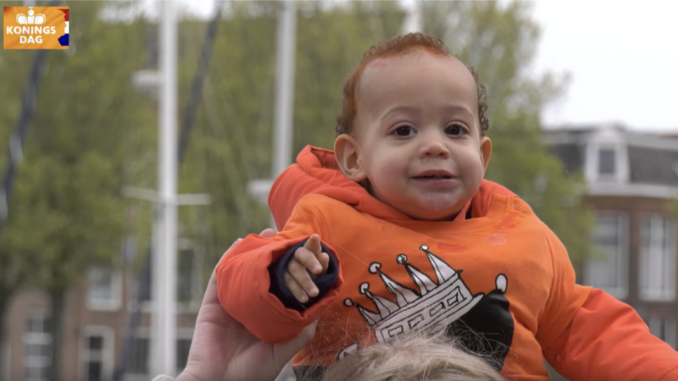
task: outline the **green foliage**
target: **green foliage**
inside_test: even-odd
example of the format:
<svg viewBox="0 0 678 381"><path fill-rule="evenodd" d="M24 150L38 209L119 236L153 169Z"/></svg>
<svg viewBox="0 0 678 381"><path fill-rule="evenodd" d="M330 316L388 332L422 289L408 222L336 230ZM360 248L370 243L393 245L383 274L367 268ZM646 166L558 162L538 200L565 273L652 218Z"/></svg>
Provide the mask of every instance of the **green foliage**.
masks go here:
<svg viewBox="0 0 678 381"><path fill-rule="evenodd" d="M141 105L148 102L131 87L131 74L142 65L144 56L138 37L143 30L143 21L112 26L96 16L105 4L96 2L71 4L72 14L79 21L71 27L71 50L49 52L40 88L37 107L24 148L24 159L19 168L9 207L8 223L0 239L0 261L14 262L14 268L25 268L32 286L65 289L80 281L86 269L93 265L113 265L113 259L119 257L124 223L124 211L127 203L121 195L127 137L134 129L139 120ZM3 84L3 99L9 99L0 109L0 118L9 123L2 123L2 136L9 136L16 124L20 97L26 85L27 71L34 51L3 51L0 76L11 79L11 83ZM15 272L2 271L0 278L18 287L22 283Z"/></svg>
<svg viewBox="0 0 678 381"><path fill-rule="evenodd" d="M396 2L383 2L355 2L343 8L339 7L324 9L322 2L300 14L298 25L295 86L294 126L295 130L293 152L297 153L308 144L329 148L333 148L334 136L335 118L341 108L342 90L346 77L359 63L364 52L378 41L400 34L404 14Z"/></svg>
<svg viewBox="0 0 678 381"><path fill-rule="evenodd" d="M128 143L150 102L131 87L131 74L141 67L145 58L143 42L138 36L143 35L145 22L139 19L112 24L99 17L106 4L102 2L76 2L67 4L75 21L70 28L70 50L48 52L38 94L36 111L23 147L24 157L19 167L9 206L8 220L0 240L0 290L6 299L21 288L29 286L45 290L51 299L51 315L55 324L49 327L55 341L52 347L53 365L49 379L59 381L62 329L65 295L75 284L80 283L91 266L118 266L125 227L124 214L128 203L120 193L127 174L125 159L133 145ZM0 137L8 138L15 128L27 76L35 51L4 51L0 57L0 77L4 78L0 93ZM0 322L6 312L4 303L0 308Z"/></svg>

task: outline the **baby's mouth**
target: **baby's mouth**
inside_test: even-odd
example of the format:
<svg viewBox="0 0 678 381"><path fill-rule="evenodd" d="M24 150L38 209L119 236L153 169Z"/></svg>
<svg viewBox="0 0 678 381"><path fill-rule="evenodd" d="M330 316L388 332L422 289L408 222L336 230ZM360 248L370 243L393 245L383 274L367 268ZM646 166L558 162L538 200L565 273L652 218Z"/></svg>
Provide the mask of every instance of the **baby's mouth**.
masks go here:
<svg viewBox="0 0 678 381"><path fill-rule="evenodd" d="M454 178L452 176L444 175L426 175L422 176L416 176L415 179L424 179L422 180L431 179L450 179Z"/></svg>
<svg viewBox="0 0 678 381"><path fill-rule="evenodd" d="M457 177L445 170L429 170L412 177L413 182L419 187L424 187L424 189L435 189L436 191L445 190L452 190L457 184Z"/></svg>
<svg viewBox="0 0 678 381"><path fill-rule="evenodd" d="M412 178L419 180L439 180L452 179L456 177L453 174L445 170L439 169L441 170L428 170L418 174Z"/></svg>

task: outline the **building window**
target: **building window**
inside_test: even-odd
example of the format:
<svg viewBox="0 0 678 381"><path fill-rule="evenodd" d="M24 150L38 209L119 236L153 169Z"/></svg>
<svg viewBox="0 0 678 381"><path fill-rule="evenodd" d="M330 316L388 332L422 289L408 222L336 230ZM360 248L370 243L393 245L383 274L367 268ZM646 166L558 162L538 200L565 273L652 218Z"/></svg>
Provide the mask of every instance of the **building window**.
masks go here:
<svg viewBox="0 0 678 381"><path fill-rule="evenodd" d="M640 297L647 300L671 300L675 299L676 279L676 248L675 237L676 229L674 221L670 218L659 215L651 215L644 219L641 226L640 269Z"/></svg>
<svg viewBox="0 0 678 381"><path fill-rule="evenodd" d="M195 250L189 246L185 245L186 247L178 249L177 258L177 269L176 296L179 311L186 310L197 310L200 305L202 293L200 284L201 280L201 256L197 254ZM153 286L153 268L154 264L144 267L145 273L137 279L136 286L138 295L135 297L140 299L144 308L150 308L147 303L152 302Z"/></svg>
<svg viewBox="0 0 678 381"><path fill-rule="evenodd" d="M144 337L138 337L134 339L129 359L128 373L135 375L147 375L149 371L150 346L151 344L149 339ZM181 372L186 367L191 343L191 337L182 337L177 339L176 344L176 358L177 374Z"/></svg>
<svg viewBox="0 0 678 381"><path fill-rule="evenodd" d="M82 380L87 381L101 381L110 379L112 373L113 363L113 342L114 338L112 329L107 327L86 327L83 333L81 347Z"/></svg>
<svg viewBox="0 0 678 381"><path fill-rule="evenodd" d="M650 331L653 335L669 344L673 349L678 349L677 342L678 341L676 323L675 321L667 318L663 318L655 316L651 316L648 321L648 324Z"/></svg>
<svg viewBox="0 0 678 381"><path fill-rule="evenodd" d="M178 338L176 346L176 359L177 373L181 373L187 364L188 354L190 349L191 343L191 338Z"/></svg>
<svg viewBox="0 0 678 381"><path fill-rule="evenodd" d="M150 340L148 338L140 337L133 338L133 344L131 350L129 366L129 373L136 374L147 375L149 371Z"/></svg>
<svg viewBox="0 0 678 381"><path fill-rule="evenodd" d="M616 153L614 149L606 148L598 150L598 171L599 175L608 176L614 176L616 172Z"/></svg>
<svg viewBox="0 0 678 381"><path fill-rule="evenodd" d="M23 337L23 343L25 347L25 355L24 359L25 373L25 381L48 381L48 376L51 363L51 355L52 335L46 331L49 320L46 314L41 312L30 313L26 322L26 328Z"/></svg>
<svg viewBox="0 0 678 381"><path fill-rule="evenodd" d="M88 308L96 310L115 310L119 308L121 303L121 282L120 275L111 268L100 267L90 268L88 275Z"/></svg>
<svg viewBox="0 0 678 381"><path fill-rule="evenodd" d="M153 276L153 261L152 255L150 252L151 258L147 258L143 268L142 272L136 281L137 295L134 297L139 300L144 304L152 302Z"/></svg>
<svg viewBox="0 0 678 381"><path fill-rule="evenodd" d="M178 255L177 299L178 303L189 303L195 301L197 295L199 286L197 272L198 268L194 249L185 249L183 250L179 250Z"/></svg>
<svg viewBox="0 0 678 381"><path fill-rule="evenodd" d="M620 299L625 298L627 293L628 239L628 218L620 212L602 211L597 213L595 227L593 233L594 253L585 261L584 276L584 283L603 290Z"/></svg>

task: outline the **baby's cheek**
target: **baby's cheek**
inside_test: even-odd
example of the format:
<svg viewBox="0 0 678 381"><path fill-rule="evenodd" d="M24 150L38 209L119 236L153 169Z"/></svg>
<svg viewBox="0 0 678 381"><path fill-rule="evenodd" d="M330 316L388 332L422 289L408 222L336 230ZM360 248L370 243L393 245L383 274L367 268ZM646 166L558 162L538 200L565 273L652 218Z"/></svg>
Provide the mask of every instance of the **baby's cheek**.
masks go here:
<svg viewBox="0 0 678 381"><path fill-rule="evenodd" d="M386 159L384 158L378 162L376 170L374 172L376 176L383 178L387 181L389 180L393 180L396 175L400 172L400 167L396 160L392 159ZM384 179L381 180L384 181Z"/></svg>
<svg viewBox="0 0 678 381"><path fill-rule="evenodd" d="M469 176L474 177L483 175L483 164L482 160L478 154L474 154L470 155L466 155L459 161L462 171L464 171L467 177Z"/></svg>
<svg viewBox="0 0 678 381"><path fill-rule="evenodd" d="M484 166L482 160L479 159L475 161L473 168L473 172L470 177L471 181L469 185L471 186L470 192L474 193L478 190L484 177Z"/></svg>
<svg viewBox="0 0 678 381"><path fill-rule="evenodd" d="M383 197L390 198L397 187L399 177L397 164L389 160L382 160L374 166L371 171L370 181L372 185Z"/></svg>

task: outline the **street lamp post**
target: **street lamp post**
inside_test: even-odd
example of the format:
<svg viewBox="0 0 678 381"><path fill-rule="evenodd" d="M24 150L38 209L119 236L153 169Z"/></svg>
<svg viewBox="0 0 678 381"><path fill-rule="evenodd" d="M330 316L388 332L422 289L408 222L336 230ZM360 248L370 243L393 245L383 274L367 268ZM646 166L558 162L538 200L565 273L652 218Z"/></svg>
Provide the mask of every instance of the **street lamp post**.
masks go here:
<svg viewBox="0 0 678 381"><path fill-rule="evenodd" d="M139 90L159 97L158 156L158 191L129 187L122 189L126 196L149 201L156 204L153 229L152 288L153 312L151 322L151 337L150 370L152 374L165 374L173 376L176 372L176 336L177 238L177 205L203 205L211 203L209 195L177 195L178 168L177 112L177 12L175 0L166 0L161 3L160 26L160 72L148 71L139 71L132 76L133 83Z"/></svg>
<svg viewBox="0 0 678 381"><path fill-rule="evenodd" d="M160 58L159 63L161 80L160 84L159 153L159 194L160 202L158 210L157 239L158 250L154 250L153 282L154 310L152 330L152 344L153 374L165 373L173 376L176 371L176 280L177 265L176 261L177 217L176 197L177 185L177 78L177 15L176 4L174 0L161 1L160 34Z"/></svg>
<svg viewBox="0 0 678 381"><path fill-rule="evenodd" d="M406 33L419 32L423 32L422 25L422 16L420 0L413 0L411 6L411 7L408 11L403 23L403 32Z"/></svg>

